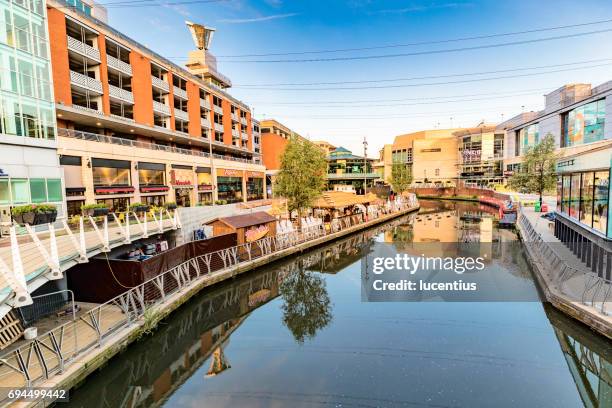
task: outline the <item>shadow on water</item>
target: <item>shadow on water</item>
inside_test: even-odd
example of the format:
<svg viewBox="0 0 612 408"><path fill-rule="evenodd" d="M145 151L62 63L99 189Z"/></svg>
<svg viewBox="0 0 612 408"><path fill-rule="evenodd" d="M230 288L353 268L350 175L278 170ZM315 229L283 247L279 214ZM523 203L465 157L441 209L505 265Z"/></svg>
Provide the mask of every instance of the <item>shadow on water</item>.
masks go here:
<svg viewBox="0 0 612 408"><path fill-rule="evenodd" d="M420 214L407 216L294 257L289 258L209 289L183 306L160 325L154 334L134 344L85 381L79 388L71 391L70 402L61 406L90 408L115 407L160 407L198 371L210 378L232 370L232 353L226 353L232 336L245 322L263 312L258 310L277 298L283 322L297 345L310 341L334 321L333 302L336 294L327 286L340 277L333 275L346 270L371 251L375 241L393 242L401 250L415 242L430 242L434 238L448 243L455 239L480 239L491 246L514 239L511 232L497 230L493 224L496 211L471 203L424 201ZM551 325L581 400L586 407L612 407L612 352L608 341L594 334L587 328L545 304L543 309ZM527 271L525 260L512 254L509 262L524 263L518 270ZM392 402L366 406L406 406ZM291 402L278 400L276 405L297 406ZM241 370L259 369L236 365L235 369ZM446 405L432 406L457 406L452 400ZM528 271L520 278L530 279ZM255 349L265 344L253 344Z"/></svg>

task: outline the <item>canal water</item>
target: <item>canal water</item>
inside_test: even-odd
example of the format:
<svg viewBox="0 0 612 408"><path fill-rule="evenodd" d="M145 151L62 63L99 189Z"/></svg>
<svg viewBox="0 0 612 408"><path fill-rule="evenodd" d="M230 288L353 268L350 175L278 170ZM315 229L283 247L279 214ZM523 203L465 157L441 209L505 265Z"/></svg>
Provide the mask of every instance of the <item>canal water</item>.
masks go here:
<svg viewBox="0 0 612 408"><path fill-rule="evenodd" d="M608 341L542 302L402 302L368 303L361 301L361 260L375 242L392 242L400 252L404 245L416 242L479 242L493 245L518 239L512 231L496 229L494 211L474 203L423 201L420 212L260 269L235 280L206 290L164 321L155 333L140 340L71 392L69 407L319 407L612 407L612 348ZM498 258L500 279L523 284L526 291L538 292L526 261L519 252Z"/></svg>

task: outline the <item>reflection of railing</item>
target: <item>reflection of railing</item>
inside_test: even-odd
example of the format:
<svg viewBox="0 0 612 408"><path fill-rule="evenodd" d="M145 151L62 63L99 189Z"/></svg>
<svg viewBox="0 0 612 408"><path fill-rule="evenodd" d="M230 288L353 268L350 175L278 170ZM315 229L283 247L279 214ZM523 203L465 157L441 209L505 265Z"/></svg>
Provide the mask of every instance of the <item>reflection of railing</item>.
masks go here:
<svg viewBox="0 0 612 408"><path fill-rule="evenodd" d="M572 265L566 260L560 257L559 251L554 249L551 243L543 241L542 236L534 229L521 207L520 214L519 223L525 233L523 239L526 244L532 246L534 256L544 265L554 285L558 288L561 293L573 298L576 294L571 289L577 290L582 304L593 307L595 311L607 315L611 312L607 309L609 300L612 295L612 282L604 277L596 274L584 268L579 269ZM571 279L572 289L568 287Z"/></svg>
<svg viewBox="0 0 612 408"><path fill-rule="evenodd" d="M294 247L299 244L321 238L328 234L363 224L360 217L355 217L354 221L340 222L329 233L320 223L318 228L309 228L303 232L295 231L224 249L193 258L155 277L92 309L77 319L43 334L36 339L0 357L0 375L7 386L23 387L38 384L61 372L80 357L93 348L102 346L113 333L137 323L141 323L146 314L158 310L169 302L177 292L197 287L206 277L227 272L232 269L257 259ZM412 199L403 203L387 203L373 219L381 216L409 210L417 202ZM74 333L74 336L63 336L67 333ZM57 339L65 339L58 343Z"/></svg>

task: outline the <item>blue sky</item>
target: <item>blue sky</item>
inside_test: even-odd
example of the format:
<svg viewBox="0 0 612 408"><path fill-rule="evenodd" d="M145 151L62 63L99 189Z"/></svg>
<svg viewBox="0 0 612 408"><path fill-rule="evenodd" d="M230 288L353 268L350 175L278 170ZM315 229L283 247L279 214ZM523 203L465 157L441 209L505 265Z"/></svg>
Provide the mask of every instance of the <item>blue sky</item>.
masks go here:
<svg viewBox="0 0 612 408"><path fill-rule="evenodd" d="M608 0L505 1L451 0L427 1L385 1L351 0L342 1L232 0L205 3L182 0L182 4L168 4L179 0L160 0L165 6L128 8L108 7L110 25L181 65L193 44L183 21L188 20L217 28L211 50L218 58L220 71L232 79L234 87L230 92L253 107L256 118L275 118L312 140L323 139L361 153L363 136L368 137L370 157L385 143L391 143L395 135L423 129L478 125L479 121L497 122L526 110L537 110L543 107L543 94L566 83L579 82L598 84L612 79L612 31L555 40L461 51L431 53L443 50L491 45L612 29L612 22L516 35L442 43L316 54L239 57L232 56L248 54L262 54L361 48L428 42L562 26L612 19L612 3ZM420 55L350 60L305 62L251 62L292 59L376 56L425 52ZM477 75L466 74L547 66L555 67ZM353 84L285 85L278 84L331 83L341 81ZM420 78L410 80L363 83L367 81L393 80L398 78ZM118 0L103 0L107 4Z"/></svg>

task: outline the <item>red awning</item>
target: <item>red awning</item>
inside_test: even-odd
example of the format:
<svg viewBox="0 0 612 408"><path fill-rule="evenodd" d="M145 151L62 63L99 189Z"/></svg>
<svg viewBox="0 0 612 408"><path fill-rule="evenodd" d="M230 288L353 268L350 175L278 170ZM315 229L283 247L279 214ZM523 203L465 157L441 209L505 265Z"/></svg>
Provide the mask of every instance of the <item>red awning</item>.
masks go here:
<svg viewBox="0 0 612 408"><path fill-rule="evenodd" d="M135 191L134 187L130 186L127 186L123 187L103 187L95 188L94 190L96 195L97 194L115 194L128 193L132 193Z"/></svg>
<svg viewBox="0 0 612 408"><path fill-rule="evenodd" d="M143 193L156 192L165 192L169 190L169 187L167 186L155 186L153 187L140 187L140 191Z"/></svg>

